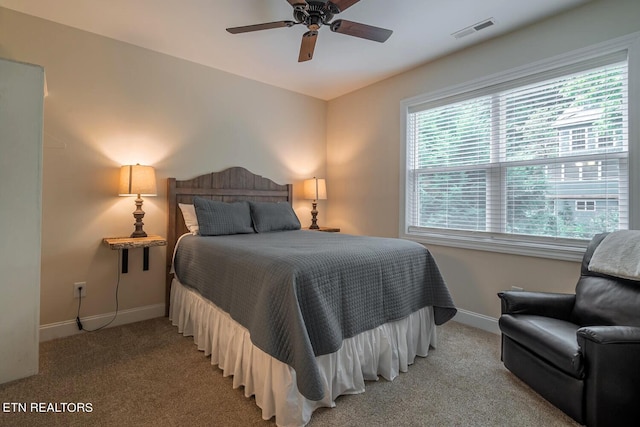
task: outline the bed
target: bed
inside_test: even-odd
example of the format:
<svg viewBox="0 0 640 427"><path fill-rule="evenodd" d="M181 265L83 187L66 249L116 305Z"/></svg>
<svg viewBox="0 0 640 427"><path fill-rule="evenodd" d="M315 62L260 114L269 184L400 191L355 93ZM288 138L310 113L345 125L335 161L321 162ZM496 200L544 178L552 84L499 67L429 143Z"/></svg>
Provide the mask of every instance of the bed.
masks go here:
<svg viewBox="0 0 640 427"><path fill-rule="evenodd" d="M180 333L193 337L196 344L226 376L233 376L233 388L242 386L247 397L254 396L265 420L274 417L278 426L299 426L308 423L314 410L320 407L333 407L338 395L364 393L365 380L391 379L406 371L417 355L425 358L437 340L436 326L450 320L457 311L431 254L422 246L410 241L303 230L292 208L292 185L281 185L238 166L187 180L168 179L167 314ZM192 232L197 225L199 234Z"/></svg>

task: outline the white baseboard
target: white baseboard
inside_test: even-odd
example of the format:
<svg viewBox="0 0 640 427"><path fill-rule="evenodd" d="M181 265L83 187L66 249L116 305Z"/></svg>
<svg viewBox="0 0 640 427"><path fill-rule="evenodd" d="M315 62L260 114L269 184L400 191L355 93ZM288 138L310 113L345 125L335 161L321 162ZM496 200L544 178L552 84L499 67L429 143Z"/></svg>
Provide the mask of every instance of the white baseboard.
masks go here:
<svg viewBox="0 0 640 427"><path fill-rule="evenodd" d="M117 316L108 327L117 326L165 316L165 304L157 304L131 309L118 311ZM39 330L40 342L48 341L53 339L65 337L85 332L78 330L75 318L72 320L42 325ZM112 319L115 313L109 313L81 318L83 327L90 330L98 328L107 323Z"/></svg>
<svg viewBox="0 0 640 427"><path fill-rule="evenodd" d="M457 313L452 320L456 321L463 324L470 326L496 334L500 334L500 330L498 324L498 319L487 316L477 313L457 308L459 309Z"/></svg>

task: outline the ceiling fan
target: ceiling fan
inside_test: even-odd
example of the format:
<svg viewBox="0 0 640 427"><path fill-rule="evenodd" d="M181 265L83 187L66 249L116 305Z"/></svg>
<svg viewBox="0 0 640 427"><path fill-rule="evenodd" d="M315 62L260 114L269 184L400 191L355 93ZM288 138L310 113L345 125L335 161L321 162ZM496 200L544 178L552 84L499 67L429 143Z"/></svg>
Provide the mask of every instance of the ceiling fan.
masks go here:
<svg viewBox="0 0 640 427"><path fill-rule="evenodd" d="M293 8L294 21L288 20L230 28L225 29L230 33L235 34L284 27L291 27L302 23L310 30L303 34L299 55L298 62L304 62L312 59L320 26L327 25L334 32L362 38L379 42L385 42L391 35L393 31L386 29L364 24L341 19L331 21L335 15L340 13L361 0L286 0Z"/></svg>

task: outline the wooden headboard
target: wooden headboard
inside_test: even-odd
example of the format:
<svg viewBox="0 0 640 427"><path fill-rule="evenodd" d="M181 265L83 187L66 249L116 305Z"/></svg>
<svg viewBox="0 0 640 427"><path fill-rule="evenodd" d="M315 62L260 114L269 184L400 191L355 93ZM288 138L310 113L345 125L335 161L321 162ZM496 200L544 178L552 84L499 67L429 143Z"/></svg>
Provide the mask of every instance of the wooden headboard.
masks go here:
<svg viewBox="0 0 640 427"><path fill-rule="evenodd" d="M173 276L170 272L174 249L178 238L188 231L185 225L178 203L192 204L194 196L226 202L230 202L246 200L251 201L280 202L284 201L292 203L292 184L279 185L271 180L255 174L241 167L233 167L222 171L205 174L188 180L178 180L174 178L168 178L167 183L168 217L166 262L167 268L165 305L166 303L165 315L169 315L169 306L171 283Z"/></svg>

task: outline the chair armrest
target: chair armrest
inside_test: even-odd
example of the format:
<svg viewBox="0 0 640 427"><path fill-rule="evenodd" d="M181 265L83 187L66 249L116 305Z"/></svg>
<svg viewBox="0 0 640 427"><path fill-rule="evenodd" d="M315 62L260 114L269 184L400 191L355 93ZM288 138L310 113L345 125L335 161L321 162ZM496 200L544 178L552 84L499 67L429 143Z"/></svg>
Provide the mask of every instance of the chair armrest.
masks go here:
<svg viewBox="0 0 640 427"><path fill-rule="evenodd" d="M592 326L588 327L583 327L577 330L579 345L581 341L587 340L597 344L605 345L608 344L622 344L626 343L631 344L636 344L640 345L640 327L624 326Z"/></svg>
<svg viewBox="0 0 640 427"><path fill-rule="evenodd" d="M577 337L586 368L585 377L585 411L586 425L636 425L640 416L640 407L637 402L638 388L640 381L640 370L637 365L640 358L640 327L620 326L593 326L580 328L577 333Z"/></svg>
<svg viewBox="0 0 640 427"><path fill-rule="evenodd" d="M565 294L541 292L513 291L505 291L497 293L501 300L501 308L502 314L524 314L544 316L564 320L569 320L575 301L575 294Z"/></svg>

